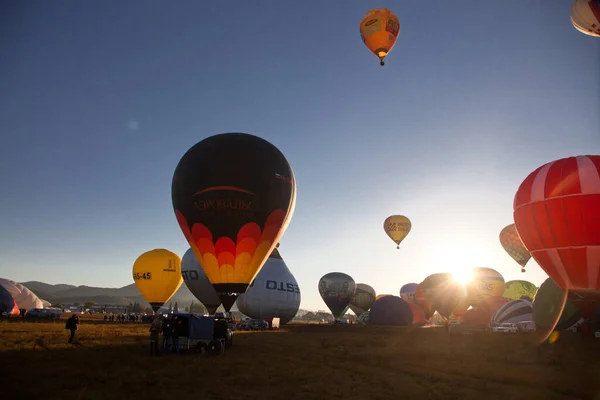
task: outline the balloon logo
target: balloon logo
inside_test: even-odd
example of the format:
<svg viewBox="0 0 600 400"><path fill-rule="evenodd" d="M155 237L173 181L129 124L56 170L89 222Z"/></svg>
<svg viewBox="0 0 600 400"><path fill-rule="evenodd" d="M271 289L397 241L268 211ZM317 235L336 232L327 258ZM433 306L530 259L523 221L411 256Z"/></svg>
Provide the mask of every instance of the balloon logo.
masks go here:
<svg viewBox="0 0 600 400"><path fill-rule="evenodd" d="M177 254L165 249L155 249L144 253L137 258L133 266L133 279L138 289L144 298L148 301L155 312L165 303L166 303L179 288L183 281L181 273L181 260Z"/></svg>
<svg viewBox="0 0 600 400"><path fill-rule="evenodd" d="M383 228L386 233L397 245L398 250L400 244L408 234L412 228L411 222L408 218L402 215L394 215L387 218L384 222Z"/></svg>
<svg viewBox="0 0 600 400"><path fill-rule="evenodd" d="M384 58L387 56L394 46L398 37L400 29L400 24L396 15L388 9L383 8L369 10L360 22L360 32L361 38L366 47L376 56L380 59L380 66L384 65Z"/></svg>
<svg viewBox="0 0 600 400"><path fill-rule="evenodd" d="M518 264L522 266L521 272L525 272L525 266L531 257L531 255L527 249L523 244L518 234L514 224L511 224L502 229L499 236L500 242L504 249Z"/></svg>
<svg viewBox="0 0 600 400"><path fill-rule="evenodd" d="M226 311L230 310L238 295L245 292L262 267L282 236L292 216L295 204L296 191L294 174L284 155L271 143L253 135L242 133L223 133L202 140L188 150L179 161L174 174L172 186L172 201L176 217L183 233L204 271L220 298Z"/></svg>
<svg viewBox="0 0 600 400"><path fill-rule="evenodd" d="M480 302L489 298L501 297L505 290L505 281L502 275L494 269L482 267L473 268L473 277L471 281L467 283L466 287L469 299L471 300L471 305L476 305Z"/></svg>
<svg viewBox="0 0 600 400"><path fill-rule="evenodd" d="M565 158L545 164L529 174L521 184L514 197L514 221L520 237L532 256L547 274L562 288L567 289L597 291L600 287L600 155L592 155Z"/></svg>

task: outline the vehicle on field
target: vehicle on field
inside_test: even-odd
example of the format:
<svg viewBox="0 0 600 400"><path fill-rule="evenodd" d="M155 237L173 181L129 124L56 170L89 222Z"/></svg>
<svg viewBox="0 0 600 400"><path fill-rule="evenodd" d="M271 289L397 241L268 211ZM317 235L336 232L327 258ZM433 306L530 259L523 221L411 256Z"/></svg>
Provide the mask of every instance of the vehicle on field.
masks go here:
<svg viewBox="0 0 600 400"><path fill-rule="evenodd" d="M536 326L534 321L521 321L515 323L517 326L519 331L524 333L531 332L535 332L536 330Z"/></svg>
<svg viewBox="0 0 600 400"><path fill-rule="evenodd" d="M35 308L27 311L25 315L26 318L49 319L60 319L63 314L61 309L55 308Z"/></svg>
<svg viewBox="0 0 600 400"><path fill-rule="evenodd" d="M519 329L515 323L502 323L502 324L492 327L492 331L495 333L516 333L520 330Z"/></svg>
<svg viewBox="0 0 600 400"><path fill-rule="evenodd" d="M226 319L217 318L209 316L201 316L193 314L181 313L168 315L171 318L176 318L182 321L182 333L179 339L179 349L194 350L201 354L209 352L216 355L222 354L233 345L233 334Z"/></svg>

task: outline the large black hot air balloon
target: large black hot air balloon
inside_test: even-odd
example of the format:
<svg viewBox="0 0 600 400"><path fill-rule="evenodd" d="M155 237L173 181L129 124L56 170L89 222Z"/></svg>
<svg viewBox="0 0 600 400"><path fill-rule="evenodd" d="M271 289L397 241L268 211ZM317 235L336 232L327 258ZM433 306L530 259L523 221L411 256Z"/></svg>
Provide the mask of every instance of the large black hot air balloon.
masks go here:
<svg viewBox="0 0 600 400"><path fill-rule="evenodd" d="M192 146L183 156L176 167L172 184L172 200L175 214L182 231L208 278L221 299L226 312L230 310L238 295L245 292L281 238L293 214L296 192L293 171L283 154L272 143L253 135L242 133L225 133L209 137Z"/></svg>

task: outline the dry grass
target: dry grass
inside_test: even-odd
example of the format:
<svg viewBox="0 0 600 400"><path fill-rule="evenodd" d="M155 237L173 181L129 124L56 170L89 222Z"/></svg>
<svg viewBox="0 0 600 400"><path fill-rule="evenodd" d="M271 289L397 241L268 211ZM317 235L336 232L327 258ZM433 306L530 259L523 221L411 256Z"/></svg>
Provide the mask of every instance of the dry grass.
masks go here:
<svg viewBox="0 0 600 400"><path fill-rule="evenodd" d="M398 399L413 398L432 399L600 399L600 341L564 336L552 345L533 346L521 335L494 335L490 334L452 335L436 329L381 328L360 326L292 325L278 331L252 332L236 332L233 347L225 355L217 357L197 354L167 355L151 358L148 354L148 325L109 323L88 320L83 322L77 334L78 344L69 346L63 320L53 323L10 322L0 323L0 371L2 399L166 399L192 398L197 399Z"/></svg>

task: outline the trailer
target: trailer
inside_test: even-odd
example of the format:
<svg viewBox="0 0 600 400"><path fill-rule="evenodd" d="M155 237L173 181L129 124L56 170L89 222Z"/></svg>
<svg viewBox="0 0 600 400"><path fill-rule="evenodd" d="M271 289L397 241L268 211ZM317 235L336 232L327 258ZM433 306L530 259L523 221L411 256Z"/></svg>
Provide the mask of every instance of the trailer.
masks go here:
<svg viewBox="0 0 600 400"><path fill-rule="evenodd" d="M169 317L178 319L182 321L182 333L179 339L179 348L190 351L195 351L201 354L209 352L215 355L222 354L233 345L233 333L230 328L226 319L221 319L209 316L201 316L193 314L177 313L179 314L173 314Z"/></svg>

